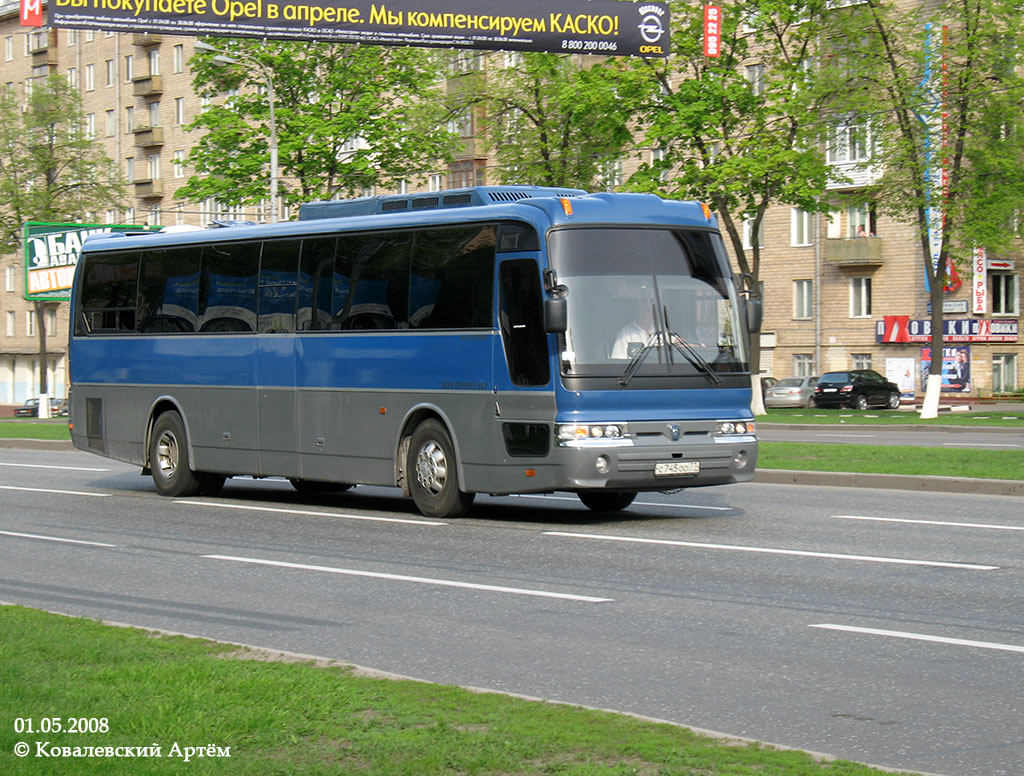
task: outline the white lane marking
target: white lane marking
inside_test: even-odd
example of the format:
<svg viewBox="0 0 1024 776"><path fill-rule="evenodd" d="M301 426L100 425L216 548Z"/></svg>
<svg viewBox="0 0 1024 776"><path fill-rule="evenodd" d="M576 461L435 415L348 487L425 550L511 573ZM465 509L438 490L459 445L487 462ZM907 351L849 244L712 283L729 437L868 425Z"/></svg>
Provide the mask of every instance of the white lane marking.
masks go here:
<svg viewBox="0 0 1024 776"><path fill-rule="evenodd" d="M643 506L666 507L685 509L707 510L720 511L733 511L735 508L728 507L706 506L666 503L664 502L633 502L632 506ZM555 496L524 494L525 495L511 494L511 497L527 499L526 498L576 502L574 503L581 503L578 498L574 496Z"/></svg>
<svg viewBox="0 0 1024 776"><path fill-rule="evenodd" d="M867 516L845 515L834 515L833 518L840 519L888 522L929 525L959 527L1002 530L1019 531L1024 531L1024 526L1014 526L961 522L890 518Z"/></svg>
<svg viewBox="0 0 1024 776"><path fill-rule="evenodd" d="M5 490L34 492L54 494L84 496L91 497L108 497L112 494L103 493L76 491L55 489L37 488L13 486L0 485L0 489Z"/></svg>
<svg viewBox="0 0 1024 776"><path fill-rule="evenodd" d="M943 446L971 447L992 448L1019 448L1023 446L1018 444L996 443L966 443L944 442Z"/></svg>
<svg viewBox="0 0 1024 776"><path fill-rule="evenodd" d="M7 531L0 530L0 534L8 536L66 543L112 548L117 546L112 544L48 536Z"/></svg>
<svg viewBox="0 0 1024 776"><path fill-rule="evenodd" d="M994 566L935 561L856 555L783 549L680 541L596 534L561 532L544 532L544 535L597 540L687 547L757 553L774 554L881 563L941 567L974 570L996 570L1000 567Z"/></svg>
<svg viewBox="0 0 1024 776"><path fill-rule="evenodd" d="M1024 646L945 637L923 634L879 629L856 627L833 624L812 624L807 627L863 634L906 639L961 646L965 646L1014 652L1024 653Z"/></svg>
<svg viewBox="0 0 1024 776"><path fill-rule="evenodd" d="M324 572L344 575L441 586L541 597L552 598L594 603L614 601L612 599L553 592L473 583L431 578L427 578L305 564L221 555L204 555L205 558L301 570Z"/></svg>
<svg viewBox="0 0 1024 776"><path fill-rule="evenodd" d="M445 522L411 519L379 517L364 515L278 508L188 500L175 500L175 504L199 506L248 511L257 511L297 515L338 518L367 521L401 523L428 526L438 526L449 525Z"/></svg>
<svg viewBox="0 0 1024 776"><path fill-rule="evenodd" d="M99 472L105 472L112 470L108 468L86 467L51 465L16 463L10 463L0 462L0 466L26 468L48 469L72 471Z"/></svg>

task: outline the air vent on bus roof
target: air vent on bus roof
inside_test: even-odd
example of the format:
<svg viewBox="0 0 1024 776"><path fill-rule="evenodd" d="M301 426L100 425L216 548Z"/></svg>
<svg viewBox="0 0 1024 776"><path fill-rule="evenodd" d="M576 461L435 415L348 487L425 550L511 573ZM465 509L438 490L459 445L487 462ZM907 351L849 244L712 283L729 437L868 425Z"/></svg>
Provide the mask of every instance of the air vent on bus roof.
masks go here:
<svg viewBox="0 0 1024 776"><path fill-rule="evenodd" d="M393 213L399 211L491 205L501 203L511 203L535 197L574 197L586 194L583 190L533 186L483 186L448 191L441 194L421 195L385 195L349 200L337 200L307 203L300 206L299 220L311 220L325 218L361 216L382 213Z"/></svg>

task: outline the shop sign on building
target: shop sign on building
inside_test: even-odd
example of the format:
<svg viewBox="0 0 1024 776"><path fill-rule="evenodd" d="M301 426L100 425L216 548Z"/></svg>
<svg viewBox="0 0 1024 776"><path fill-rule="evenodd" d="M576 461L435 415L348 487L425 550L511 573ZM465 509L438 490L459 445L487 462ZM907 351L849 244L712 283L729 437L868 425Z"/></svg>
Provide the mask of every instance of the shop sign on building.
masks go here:
<svg viewBox="0 0 1024 776"><path fill-rule="evenodd" d="M66 301L70 299L70 291L82 244L89 235L114 232L159 230L159 227L120 225L93 225L77 223L69 224L29 222L23 226L26 274L25 299L32 300Z"/></svg>
<svg viewBox="0 0 1024 776"><path fill-rule="evenodd" d="M955 319L944 321L943 340L947 342L1018 342L1018 321L1005 319ZM931 342L931 321L927 319L912 319L908 316L885 316L882 320L876 321L876 343L916 343Z"/></svg>

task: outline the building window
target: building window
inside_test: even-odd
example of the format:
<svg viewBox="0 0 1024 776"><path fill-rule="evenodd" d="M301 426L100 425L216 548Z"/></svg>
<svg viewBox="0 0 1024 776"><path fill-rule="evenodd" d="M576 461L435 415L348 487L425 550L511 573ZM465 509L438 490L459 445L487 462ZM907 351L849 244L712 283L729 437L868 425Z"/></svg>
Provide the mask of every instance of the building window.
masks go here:
<svg viewBox="0 0 1024 776"><path fill-rule="evenodd" d="M72 29L67 31L67 43L69 46L73 46L77 45L77 30Z"/></svg>
<svg viewBox="0 0 1024 776"><path fill-rule="evenodd" d="M148 61L149 59L149 73L151 76L160 74L160 54L159 49L154 49L149 52Z"/></svg>
<svg viewBox="0 0 1024 776"><path fill-rule="evenodd" d="M110 109L105 111L106 121L106 135L111 136L115 135L117 130L116 110Z"/></svg>
<svg viewBox="0 0 1024 776"><path fill-rule="evenodd" d="M184 47L182 44L178 44L173 47L173 67L175 73L182 73L184 70L184 53L183 51Z"/></svg>
<svg viewBox="0 0 1024 776"><path fill-rule="evenodd" d="M129 182L134 181L135 177L135 161L134 157L126 157L124 161L125 165L125 176Z"/></svg>
<svg viewBox="0 0 1024 776"><path fill-rule="evenodd" d="M67 80L70 86L76 88L78 87L77 74L77 68L73 67L69 67L67 70L66 75Z"/></svg>
<svg viewBox="0 0 1024 776"><path fill-rule="evenodd" d="M148 114L149 122L148 126L153 127L161 126L160 116L161 104L159 100L148 104Z"/></svg>
<svg viewBox="0 0 1024 776"><path fill-rule="evenodd" d="M993 272L989 275L990 285L990 291L992 302L992 314L997 315L1019 315L1019 300L1018 276L1014 274Z"/></svg>
<svg viewBox="0 0 1024 776"><path fill-rule="evenodd" d="M48 337L54 337L57 333L57 314L55 309L48 309L46 312L46 333Z"/></svg>
<svg viewBox="0 0 1024 776"><path fill-rule="evenodd" d="M96 134L96 117L95 113L88 113L86 116L86 120L85 133L86 137L90 139L95 138Z"/></svg>
<svg viewBox="0 0 1024 776"><path fill-rule="evenodd" d="M993 392L1000 393L1007 393L1016 391L1018 387L1017 378L1017 356L1013 354L993 354Z"/></svg>
<svg viewBox="0 0 1024 776"><path fill-rule="evenodd" d="M108 209L106 212L106 224L112 225L117 223L117 211L114 209Z"/></svg>
<svg viewBox="0 0 1024 776"><path fill-rule="evenodd" d="M793 208L791 218L791 246L802 246L811 245L813 240L813 214L798 208Z"/></svg>
<svg viewBox="0 0 1024 776"><path fill-rule="evenodd" d="M134 75L134 56L130 54L124 57L126 82L132 82Z"/></svg>
<svg viewBox="0 0 1024 776"><path fill-rule="evenodd" d="M95 65L90 63L85 65L84 72L85 82L84 87L86 91L91 91L95 89Z"/></svg>
<svg viewBox="0 0 1024 776"><path fill-rule="evenodd" d="M135 128L134 106L128 106L125 108L126 128L126 133L133 133Z"/></svg>
<svg viewBox="0 0 1024 776"><path fill-rule="evenodd" d="M107 59L105 62L105 74L106 72L105 84L107 87L114 86L116 79L116 75L115 60L111 59Z"/></svg>
<svg viewBox="0 0 1024 776"><path fill-rule="evenodd" d="M93 42L95 39L95 30L87 30L85 33L85 42Z"/></svg>
<svg viewBox="0 0 1024 776"><path fill-rule="evenodd" d="M793 354L793 376L800 377L808 377L813 375L813 356L810 354Z"/></svg>
<svg viewBox="0 0 1024 776"><path fill-rule="evenodd" d="M184 150L178 150L174 152L173 160L174 176L176 178L182 178L186 177L186 168L185 161L186 155Z"/></svg>
<svg viewBox="0 0 1024 776"><path fill-rule="evenodd" d="M450 133L462 137L470 137L474 135L473 126L473 114L471 108L465 108L457 113L453 118L448 121L447 128Z"/></svg>
<svg viewBox="0 0 1024 776"><path fill-rule="evenodd" d="M5 61L13 61L13 40L14 40L13 36L6 36L5 41Z"/></svg>
<svg viewBox="0 0 1024 776"><path fill-rule="evenodd" d="M148 177L152 180L160 180L160 154L152 154L148 156Z"/></svg>
<svg viewBox="0 0 1024 776"><path fill-rule="evenodd" d="M135 220L135 207L128 207L125 212L125 223L130 225L134 224Z"/></svg>
<svg viewBox="0 0 1024 776"><path fill-rule="evenodd" d="M862 203L848 207L846 212L847 220L848 237L863 237L875 235L875 212L873 206L866 203Z"/></svg>
<svg viewBox="0 0 1024 776"><path fill-rule="evenodd" d="M850 279L850 317L857 318L870 317L871 313L871 277L855 277Z"/></svg>
<svg viewBox="0 0 1024 776"><path fill-rule="evenodd" d="M485 169L485 160L465 160L452 163L449 168L449 188L466 188L483 184Z"/></svg>
<svg viewBox="0 0 1024 776"><path fill-rule="evenodd" d="M753 219L745 219L743 223L743 247L746 249L753 249ZM764 222L762 219L757 233L758 243L759 247L764 247Z"/></svg>
<svg viewBox="0 0 1024 776"><path fill-rule="evenodd" d="M443 184L443 175L439 173L434 173L429 176L428 184L429 190L433 192L442 190Z"/></svg>
<svg viewBox="0 0 1024 776"><path fill-rule="evenodd" d="M828 142L827 159L828 163L849 163L866 161L869 157L869 148L868 133L865 126L853 123L838 125L832 132Z"/></svg>
<svg viewBox="0 0 1024 776"><path fill-rule="evenodd" d="M868 370L872 368L872 359L870 353L855 353L851 355L851 361L852 369L859 370Z"/></svg>
<svg viewBox="0 0 1024 776"><path fill-rule="evenodd" d="M811 319L813 315L813 280L794 280L794 318L802 320Z"/></svg>
<svg viewBox="0 0 1024 776"><path fill-rule="evenodd" d="M6 325L6 333L8 337L14 337L16 334L16 313L13 311L8 311Z"/></svg>
<svg viewBox="0 0 1024 776"><path fill-rule="evenodd" d="M174 126L182 126L185 122L185 97L176 97L174 105Z"/></svg>
<svg viewBox="0 0 1024 776"><path fill-rule="evenodd" d="M14 273L15 275L14 267L9 266L5 268L5 290L9 292L14 291Z"/></svg>
<svg viewBox="0 0 1024 776"><path fill-rule="evenodd" d="M745 67L745 75L746 79L750 84L752 92L755 96L762 96L765 91L765 66L762 64L756 64Z"/></svg>
<svg viewBox="0 0 1024 776"><path fill-rule="evenodd" d="M36 332L36 318L35 311L31 310L26 311L26 336L35 336Z"/></svg>
<svg viewBox="0 0 1024 776"><path fill-rule="evenodd" d="M161 206L155 206L150 209L150 212L148 222L150 226L156 226L161 225Z"/></svg>

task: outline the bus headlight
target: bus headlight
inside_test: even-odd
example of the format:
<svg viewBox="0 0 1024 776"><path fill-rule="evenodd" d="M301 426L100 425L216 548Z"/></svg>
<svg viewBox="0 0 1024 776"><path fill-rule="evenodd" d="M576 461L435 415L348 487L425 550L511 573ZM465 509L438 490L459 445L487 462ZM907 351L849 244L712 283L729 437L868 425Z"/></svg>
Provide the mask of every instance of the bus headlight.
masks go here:
<svg viewBox="0 0 1024 776"><path fill-rule="evenodd" d="M755 423L752 421L720 421L717 425L717 437L743 436L751 436L755 434Z"/></svg>
<svg viewBox="0 0 1024 776"><path fill-rule="evenodd" d="M622 424L557 424L556 429L556 437L560 446L614 446L631 445L632 441L628 436L628 429Z"/></svg>

